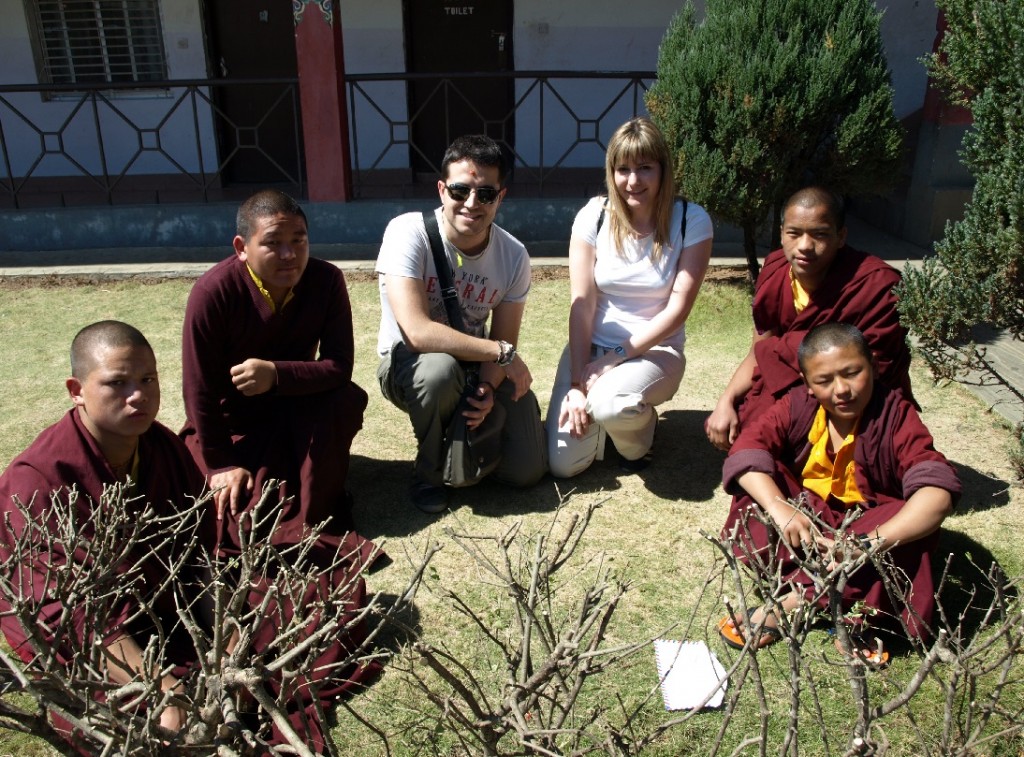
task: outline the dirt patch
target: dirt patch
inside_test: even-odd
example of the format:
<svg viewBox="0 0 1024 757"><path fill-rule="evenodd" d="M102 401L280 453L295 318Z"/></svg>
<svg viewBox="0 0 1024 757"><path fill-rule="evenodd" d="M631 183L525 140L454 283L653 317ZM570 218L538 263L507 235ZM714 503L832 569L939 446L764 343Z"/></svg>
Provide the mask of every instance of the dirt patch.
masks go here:
<svg viewBox="0 0 1024 757"><path fill-rule="evenodd" d="M148 274L111 273L107 274L53 274L14 276L0 276L0 290L11 291L32 288L54 289L85 286L95 286L113 281L124 281L144 285L158 284L171 279L196 280L198 276L190 274L175 275L171 274L156 276ZM713 266L708 269L706 280L722 283L745 284L747 280L747 270L745 266ZM532 268L533 281L563 280L568 278L568 265L537 265ZM377 275L371 268L345 270L345 276L348 281L354 283L376 282Z"/></svg>

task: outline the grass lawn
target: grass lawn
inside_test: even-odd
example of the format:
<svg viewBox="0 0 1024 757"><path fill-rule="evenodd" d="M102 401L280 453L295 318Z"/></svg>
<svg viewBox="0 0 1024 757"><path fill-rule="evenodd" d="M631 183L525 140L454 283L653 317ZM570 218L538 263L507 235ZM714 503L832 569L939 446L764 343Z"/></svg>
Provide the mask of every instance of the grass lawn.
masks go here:
<svg viewBox="0 0 1024 757"><path fill-rule="evenodd" d="M719 486L723 455L706 443L701 425L750 343L749 298L745 288L724 278L706 283L687 326L687 372L678 395L662 407L653 465L638 476L619 473L612 456L573 481L546 480L523 492L488 483L453 493L451 513L429 517L408 505L404 496L415 448L407 418L381 397L375 381L375 348L379 311L375 280L359 273L350 275L357 348L356 380L371 394L364 427L354 444L350 484L356 498L356 520L363 534L383 544L394 562L368 579L369 590L393 595L404 589L414 560L433 541L444 544L416 601L414 623L422 639L447 646L485 679L501 680L500 666L447 597L449 590L459 593L502 633L508 620L508 602L451 541L444 529L495 536L521 520L521 541L549 529L561 499L564 512L579 512L592 502L603 501L584 537L578 569L581 581L599 554L631 585L609 629L609 645L640 640L668 630L671 638L705 639L725 659L713 625L723 612L716 590L705 593L705 579L717 553L699 531L718 533L730 502ZM0 404L4 409L0 438L0 469L71 405L64 390L70 340L79 327L102 318L116 318L137 325L153 342L161 373L163 423L175 429L183 422L180 382L180 329L189 280L77 282L75 286L19 281L0 282L0 341L6 348L0 368ZM1015 536L1024 518L1024 488L1011 484L1008 429L972 395L957 385L935 387L917 363L913 377L915 390L938 447L956 464L966 486L963 501L944 527L941 551L956 553L958 570L966 571L968 557L984 568L996 559L1010 576L1021 576L1024 557ZM555 366L566 337L568 282L559 270L536 270L519 350L530 367L542 412L547 408ZM418 713L426 704L394 666L372 687L348 705L387 735L393 754L448 753L449 738L424 727ZM641 706L640 726L650 728L667 718L658 696L641 703L657 685L652 652L647 649L595 681L582 700L585 708L610 707L602 717L615 723L618 703ZM821 662L816 681L825 707L824 718L841 738L826 745L819 733L800 734L804 754L841 753L851 705L844 671ZM891 754L923 754L921 736L941 728L941 691L928 683L913 706L913 722L902 715L885 723ZM646 754L707 754L722 722L722 712L706 712L671 730ZM790 690L784 652L774 648L758 655L772 704L780 705L778 728L770 731L768 752L777 754ZM334 735L343 754L386 754L380 737L342 711ZM918 666L915 655L897 656L888 670L871 675L870 684L876 703L893 695ZM723 743L726 754L757 731L757 701L747 696ZM0 731L0 754L49 754L46 746ZM1024 742L1017 736L993 742L985 754L1024 754ZM1004 695L1003 705L1014 712L1024 707L1024 689L1018 681ZM820 633L811 639L826 652L832 648Z"/></svg>

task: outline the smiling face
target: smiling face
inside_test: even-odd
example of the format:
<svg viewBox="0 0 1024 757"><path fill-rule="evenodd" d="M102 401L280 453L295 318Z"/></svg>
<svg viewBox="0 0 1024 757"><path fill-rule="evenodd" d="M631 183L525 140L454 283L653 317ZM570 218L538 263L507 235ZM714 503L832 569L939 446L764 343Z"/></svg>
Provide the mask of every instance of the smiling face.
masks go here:
<svg viewBox="0 0 1024 757"><path fill-rule="evenodd" d="M307 265L309 256L309 242L306 222L301 216L282 213L256 218L253 224L253 230L248 239L238 236L234 237L233 244L237 256L248 265L259 278L276 303L280 304L289 291L299 282Z"/></svg>
<svg viewBox="0 0 1024 757"><path fill-rule="evenodd" d="M67 380L67 388L83 423L110 461L115 462L110 455L117 457L120 449L133 449L138 437L149 429L156 417L160 404L160 389L155 357L150 347L98 345L92 353L83 378L73 377Z"/></svg>
<svg viewBox="0 0 1024 757"><path fill-rule="evenodd" d="M635 161L624 161L614 167L614 181L616 190L632 217L636 218L638 213L646 218L653 210L658 199L662 175L662 165L656 160L646 158Z"/></svg>
<svg viewBox="0 0 1024 757"><path fill-rule="evenodd" d="M498 166L482 166L470 160L460 160L449 164L445 178L438 181L438 189L442 205L442 216L445 227L445 234L449 241L466 254L474 255L482 251L488 242L490 226L493 222L506 190L501 188ZM494 203L484 204L480 202L476 192L472 192L462 201L454 199L445 187L450 184L460 184L472 188L488 187L500 190Z"/></svg>
<svg viewBox="0 0 1024 757"><path fill-rule="evenodd" d="M808 207L793 205L786 209L781 230L781 239L784 254L801 286L808 291L814 291L825 277L838 251L846 242L846 228L837 229L827 207L823 205Z"/></svg>
<svg viewBox="0 0 1024 757"><path fill-rule="evenodd" d="M874 369L871 361L853 343L824 350L806 358L803 369L803 377L810 393L825 409L834 426L844 434L859 419L871 398L874 384Z"/></svg>

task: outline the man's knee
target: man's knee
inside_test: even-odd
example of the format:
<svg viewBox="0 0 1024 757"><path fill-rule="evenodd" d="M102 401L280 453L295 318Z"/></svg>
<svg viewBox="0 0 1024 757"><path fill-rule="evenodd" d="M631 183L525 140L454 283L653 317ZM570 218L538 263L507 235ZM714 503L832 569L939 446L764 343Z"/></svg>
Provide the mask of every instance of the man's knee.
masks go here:
<svg viewBox="0 0 1024 757"><path fill-rule="evenodd" d="M425 353L420 355L414 366L411 376L411 386L416 395L425 403L442 402L446 399L458 399L461 395L465 381L465 372L457 359L445 353Z"/></svg>

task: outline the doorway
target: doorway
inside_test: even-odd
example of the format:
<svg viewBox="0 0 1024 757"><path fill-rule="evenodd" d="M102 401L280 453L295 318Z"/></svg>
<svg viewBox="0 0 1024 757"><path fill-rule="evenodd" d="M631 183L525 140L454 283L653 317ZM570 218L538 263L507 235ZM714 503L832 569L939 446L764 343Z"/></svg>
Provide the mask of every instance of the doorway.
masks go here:
<svg viewBox="0 0 1024 757"><path fill-rule="evenodd" d="M473 74L514 71L513 42L513 0L403 0L407 71L411 73ZM510 158L514 147L514 82L512 78L482 77L443 80L429 78L411 81L408 88L410 128L410 161L418 180L432 180L437 178L444 151L454 138L466 134L486 134L501 144Z"/></svg>
<svg viewBox="0 0 1024 757"><path fill-rule="evenodd" d="M215 124L224 183L269 184L301 184L300 141L301 127L298 86L290 83L217 85L211 94L216 107ZM298 75L292 5L291 0L207 0L204 4L209 67L211 79L270 78L293 79Z"/></svg>

